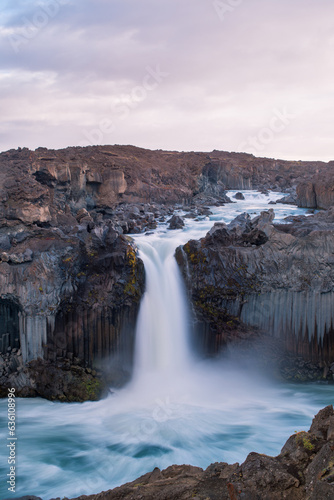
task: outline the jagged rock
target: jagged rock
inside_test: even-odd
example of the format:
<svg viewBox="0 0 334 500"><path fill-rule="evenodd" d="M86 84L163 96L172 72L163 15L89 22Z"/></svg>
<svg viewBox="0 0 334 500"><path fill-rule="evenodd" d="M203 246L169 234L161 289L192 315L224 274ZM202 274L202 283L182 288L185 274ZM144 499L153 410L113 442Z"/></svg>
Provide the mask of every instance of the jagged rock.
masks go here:
<svg viewBox="0 0 334 500"><path fill-rule="evenodd" d="M316 174L309 180L304 180L296 187L297 197L297 203L300 207L325 209L334 205L334 181L332 171L332 169L321 173L318 168ZM329 166L333 169L334 162L329 162Z"/></svg>
<svg viewBox="0 0 334 500"><path fill-rule="evenodd" d="M9 261L9 257L8 253L4 252L3 251L0 255L0 258L2 262L7 262Z"/></svg>
<svg viewBox="0 0 334 500"><path fill-rule="evenodd" d="M92 219L89 213L85 208L81 208L77 213L76 216L76 220L79 222L83 221L81 220L83 219L87 219L92 220Z"/></svg>
<svg viewBox="0 0 334 500"><path fill-rule="evenodd" d="M57 358L81 359L90 366L104 355L107 344L110 351L117 350L123 323L128 325L128 332L122 333L122 341L129 335L127 348L131 351L134 325L144 284L143 267L132 245L121 233L137 233L156 227L156 218L164 220L175 212L190 206L202 217L210 213L208 206L231 202L226 195L226 189L291 189L302 182L313 182L314 169L326 176L326 193L331 185L332 165L319 162L287 162L255 157L251 155L214 151L210 153L151 151L129 146L97 146L84 148L68 148L56 151L43 148L31 151L26 148L0 153L0 222L1 226L0 263L0 306L2 317L12 317L11 323L6 318L6 331L0 321L0 333L4 340L5 353L8 346L18 347L21 338L23 363L40 356L56 364ZM214 253L219 237L228 254L234 246L245 248L251 264L255 266L252 254L274 243L273 254L277 257L279 248L293 244L293 240L306 237L315 241L310 225L301 228L275 229L281 233L276 239L272 237L273 225L268 215L254 227L247 220L225 230L221 227L206 238L206 246ZM227 286L229 292L235 284L241 295L244 286L252 293L251 282L247 284L239 270ZM312 230L322 229L325 234L328 221L319 216ZM331 292L331 275L329 272L323 286L315 289ZM263 265L265 270L277 264L266 258ZM23 374L19 365L16 376L23 384ZM243 300L235 306L246 310L252 306L243 305ZM203 255L194 255L194 266ZM259 264L256 273L261 278L262 269ZM331 256L326 255L327 265L331 266ZM330 246L329 236L324 236L326 244ZM93 340L86 332L94 331ZM304 279L303 287L307 289L308 284ZM275 291L281 290L277 281ZM222 298L214 294L217 301Z"/></svg>
<svg viewBox="0 0 334 500"><path fill-rule="evenodd" d="M228 225L217 223L199 243L192 240L176 251L176 257L184 275L198 319L202 325L202 334L205 341L205 350L209 352L215 351L248 329L251 333L255 328L281 339L284 346L289 352L320 364L314 371L314 379L322 378L331 379L329 367L333 362L331 346L334 341L334 334L330 325L334 323L334 313L331 305L334 298L334 261L331 250L334 245L334 235L333 210L306 217L293 218L291 224L274 224L274 211L270 209L250 221L244 213ZM296 378L303 379L304 375L295 372ZM310 370L306 377L312 376ZM327 365L327 371L322 370Z"/></svg>
<svg viewBox="0 0 334 500"><path fill-rule="evenodd" d="M169 223L169 227L167 228L172 230L176 229L181 229L183 228L185 224L184 223L183 218L177 215L173 215L173 217L168 221Z"/></svg>
<svg viewBox="0 0 334 500"><path fill-rule="evenodd" d="M110 356L120 356L125 364L131 357L136 318L144 285L144 264L137 258L136 249L131 239L119 234L108 225L102 224L88 232L84 227L78 232L67 233L58 228L31 228L29 236L15 246L15 253L3 254L0 266L0 337L2 341L2 349L22 347L22 363L14 359L4 367L6 372L5 377L0 380L1 387L15 387L24 396L38 395L66 400L83 400L89 394L78 388L74 379L65 390L58 390L44 380L47 375L42 373L38 378L46 383L43 393L43 384L36 386L31 382L35 371L27 363L38 358L51 363L46 372L53 375L59 387L62 376L64 385L69 375L62 370L57 372L58 358L71 360L76 357L86 366L97 366ZM119 368L119 374L105 375L119 386L130 375ZM119 341L121 330L126 338Z"/></svg>
<svg viewBox="0 0 334 500"><path fill-rule="evenodd" d="M238 233L241 234L241 233L249 231L251 228L251 218L249 214L247 213L243 213L239 215L234 219L234 220L230 222L228 226L229 230L233 230Z"/></svg>
<svg viewBox="0 0 334 500"><path fill-rule="evenodd" d="M332 499L334 495L334 463L333 456L334 440L330 431L334 417L333 406L328 406L317 415L312 424L310 431L297 433L290 437L277 458L252 452L248 456L243 464L213 463L206 470L188 465L173 465L163 470L157 468L135 480L117 488L94 495L80 496L75 500L203 500L283 500L313 500Z"/></svg>
<svg viewBox="0 0 334 500"><path fill-rule="evenodd" d="M296 205L297 203L297 196L295 192L277 200L276 203L288 204L292 205Z"/></svg>
<svg viewBox="0 0 334 500"><path fill-rule="evenodd" d="M10 250L11 246L11 243L8 235L6 234L2 234L4 235L0 235L0 248L2 251L6 251Z"/></svg>

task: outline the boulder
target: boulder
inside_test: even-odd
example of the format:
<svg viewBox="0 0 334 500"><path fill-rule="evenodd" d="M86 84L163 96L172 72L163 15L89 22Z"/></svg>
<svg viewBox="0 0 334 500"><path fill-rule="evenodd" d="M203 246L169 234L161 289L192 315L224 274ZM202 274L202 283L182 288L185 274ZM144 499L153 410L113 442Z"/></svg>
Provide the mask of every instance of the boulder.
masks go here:
<svg viewBox="0 0 334 500"><path fill-rule="evenodd" d="M181 229L183 228L185 224L183 219L182 217L177 215L173 215L171 219L170 218L168 222L169 224L168 229L174 230L177 229Z"/></svg>
<svg viewBox="0 0 334 500"><path fill-rule="evenodd" d="M238 200L245 200L245 198L243 194L244 193L239 192L237 193L232 197Z"/></svg>

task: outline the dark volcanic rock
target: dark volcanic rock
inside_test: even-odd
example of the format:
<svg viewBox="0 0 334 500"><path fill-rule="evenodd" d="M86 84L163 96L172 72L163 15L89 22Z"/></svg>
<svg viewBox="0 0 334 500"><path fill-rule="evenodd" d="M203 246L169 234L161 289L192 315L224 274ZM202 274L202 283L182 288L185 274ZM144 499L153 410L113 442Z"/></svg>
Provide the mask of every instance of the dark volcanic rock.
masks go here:
<svg viewBox="0 0 334 500"><path fill-rule="evenodd" d="M288 351L309 360L329 367L334 360L334 333L333 329L334 315L331 305L334 299L334 260L332 254L334 242L333 210L308 217L291 218L291 223L274 225L273 221L274 213L272 209L251 220L243 213L229 225L217 223L200 242L192 240L176 251L176 257L186 279L197 318L202 323L204 351L215 352L228 341L237 337L239 329L244 334L244 325L251 332L256 328L281 339L284 346Z"/></svg>
<svg viewBox="0 0 334 500"><path fill-rule="evenodd" d="M325 209L334 205L334 181L333 172L334 162L330 162L328 165L329 168L324 171L317 169L316 173L313 177L298 184L297 189L297 202L299 207L314 208L320 208Z"/></svg>
<svg viewBox="0 0 334 500"><path fill-rule="evenodd" d="M280 203L284 204L295 205L297 204L297 197L296 193L292 193L284 197L277 200L276 203Z"/></svg>
<svg viewBox="0 0 334 500"><path fill-rule="evenodd" d="M168 221L169 223L169 227L167 228L173 230L176 229L181 229L185 226L184 221L182 217L177 215L173 215L173 217Z"/></svg>
<svg viewBox="0 0 334 500"><path fill-rule="evenodd" d="M309 432L299 432L290 437L276 458L256 453L250 453L243 464L213 463L206 470L188 465L173 465L164 470L156 469L131 482L117 488L96 495L80 496L77 500L240 500L318 500L334 498L334 462L333 458L334 440L334 412L332 406L328 406L319 412L314 419Z"/></svg>
<svg viewBox="0 0 334 500"><path fill-rule="evenodd" d="M235 194L234 197L235 199L240 200L244 200L245 198L243 194L244 193L239 192Z"/></svg>
<svg viewBox="0 0 334 500"><path fill-rule="evenodd" d="M103 382L84 370L91 367L99 369L105 381L118 385L125 381L131 370L135 325L141 297L144 287L144 268L131 238L124 236L111 224L101 223L90 229L81 223L86 214L81 211L80 224L69 231L69 227L47 228L31 227L23 241L1 256L0 271L0 315L2 319L0 326L1 347L4 354L10 348L20 348L20 358L12 357L13 363L7 363L0 374L1 394L5 393L7 387L15 387L21 396L39 395L47 398L71 401L97 398L102 394ZM14 227L9 233L13 240L18 229ZM124 373L124 367L128 368L128 374Z"/></svg>

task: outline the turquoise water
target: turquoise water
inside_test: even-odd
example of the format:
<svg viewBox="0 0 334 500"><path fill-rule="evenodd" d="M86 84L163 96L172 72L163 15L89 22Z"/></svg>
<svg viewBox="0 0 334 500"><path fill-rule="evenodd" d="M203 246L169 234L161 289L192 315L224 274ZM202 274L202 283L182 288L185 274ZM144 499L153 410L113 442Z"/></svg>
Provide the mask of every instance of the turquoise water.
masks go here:
<svg viewBox="0 0 334 500"><path fill-rule="evenodd" d="M100 492L132 480L156 467L164 468L174 463L187 463L205 468L212 462L228 462L243 461L251 450L276 456L291 433L309 428L313 417L322 407L333 403L333 386L322 384L295 385L279 383L258 372L252 364L241 363L236 352L233 358L206 361L190 360L187 352L187 361L181 372L174 364L172 370L168 365L168 355L150 371L139 367L133 380L128 386L102 401L79 404L54 403L40 399L17 399L17 447L16 494L9 493L4 480L0 485L0 499L24 495L35 495L47 500L53 497L72 497ZM268 201L279 197L283 194L272 194L268 197L249 191L244 201L214 209L214 216L200 221L188 220L185 230L167 231L164 224L151 236L139 235L136 240L142 252L160 257L159 266L168 261L171 250L188 239L202 237L216 220L231 221L236 215L247 210L252 214L273 207L280 221L287 215L305 213L305 210L283 205L268 206ZM7 441L7 400L0 400L1 465L0 470L3 479L9 471ZM147 311L142 324L145 330L151 316L160 315L159 311L150 311L151 296L147 295L146 302ZM151 357L162 358L153 348ZM163 302L169 301L167 292Z"/></svg>

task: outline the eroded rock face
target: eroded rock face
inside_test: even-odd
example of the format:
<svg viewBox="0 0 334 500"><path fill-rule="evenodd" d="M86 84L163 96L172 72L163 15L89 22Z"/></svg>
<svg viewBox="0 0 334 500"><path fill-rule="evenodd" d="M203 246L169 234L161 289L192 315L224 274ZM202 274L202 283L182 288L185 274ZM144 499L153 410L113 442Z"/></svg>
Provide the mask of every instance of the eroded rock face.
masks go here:
<svg viewBox="0 0 334 500"><path fill-rule="evenodd" d="M82 209L101 212L117 207L118 203L172 203L189 204L195 199L211 204L229 202L225 193L226 189L272 189L282 191L297 190L297 201L300 206L313 207L327 207L333 203L333 163L311 162L292 162L255 157L248 154L215 151L208 153L152 151L130 146L96 146L87 148L73 147L57 151L41 148L31 151L26 148L0 153L0 220L2 225L11 226L20 222L26 224L36 223L42 226L62 224L65 217L74 216Z"/></svg>
<svg viewBox="0 0 334 500"><path fill-rule="evenodd" d="M1 351L5 354L16 348L20 350L19 361L14 356L0 376L1 387L16 387L20 395L41 395L50 399L73 400L95 399L102 391L101 381L92 378L85 370L95 366L109 383L121 384L130 375L136 319L144 286L144 269L131 238L123 235L110 221L95 224L82 212L79 221L70 221L72 225L47 228L15 226L6 230L12 246L0 263L0 277ZM105 370L109 359L114 374Z"/></svg>
<svg viewBox="0 0 334 500"><path fill-rule="evenodd" d="M334 205L334 179L333 174L334 166L334 162L328 162L328 168L323 171L318 169L317 169L315 174L310 179L306 179L297 186L297 202L299 207L316 208L327 209Z"/></svg>
<svg viewBox="0 0 334 500"><path fill-rule="evenodd" d="M305 359L330 365L334 360L334 307L334 260L332 254L334 242L333 210L313 216L292 218L291 224L273 225L274 213L272 209L251 220L247 214L242 214L228 225L218 222L200 242L192 240L176 251L176 256L188 286L197 318L205 324L206 351L213 352L237 336L244 326L259 328L268 334L281 339L287 351L301 356Z"/></svg>
<svg viewBox="0 0 334 500"><path fill-rule="evenodd" d="M77 497L77 500L180 500L200 499L205 500L283 500L313 500L332 499L334 495L334 463L333 459L334 439L334 412L332 406L328 406L319 412L314 419L309 432L299 432L290 437L276 458L252 452L248 456L243 464L213 463L206 470L188 465L173 465L164 470L156 469L131 482L117 488L95 495Z"/></svg>

